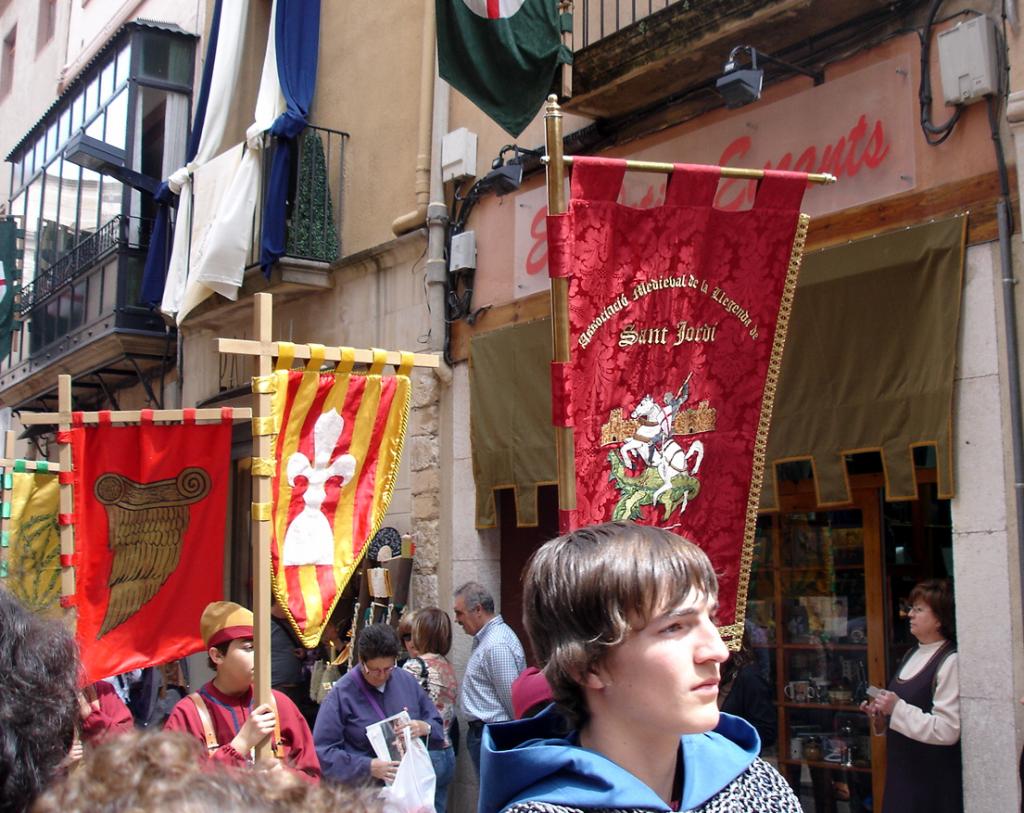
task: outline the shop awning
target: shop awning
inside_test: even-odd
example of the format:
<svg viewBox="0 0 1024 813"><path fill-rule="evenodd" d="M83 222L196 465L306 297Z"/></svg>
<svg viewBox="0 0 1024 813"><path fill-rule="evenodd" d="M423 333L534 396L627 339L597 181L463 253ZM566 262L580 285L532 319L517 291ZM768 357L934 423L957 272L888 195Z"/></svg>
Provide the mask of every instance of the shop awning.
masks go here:
<svg viewBox="0 0 1024 813"><path fill-rule="evenodd" d="M514 488L518 526L537 526L537 486L557 483L549 365L551 354L551 331L549 318L494 331L472 338L470 354L471 430L473 470L476 487L476 525L480 528L494 527L497 521L494 494L495 489Z"/></svg>
<svg viewBox="0 0 1024 813"><path fill-rule="evenodd" d="M811 460L819 505L836 505L850 501L845 455L875 450L881 453L887 501L917 498L913 451L918 446L935 446L939 497L953 496L952 433L952 396L961 297L966 215L805 254L792 315L768 442L766 475L761 498L762 509L778 506L773 464L794 460Z"/></svg>
<svg viewBox="0 0 1024 813"><path fill-rule="evenodd" d="M935 446L939 498L953 496L952 435L952 396L960 307L966 216L962 216L806 254L795 300L772 419L761 508L776 508L775 463L810 459L820 505L837 505L850 501L845 455L866 451L881 452L888 500L916 499L913 449L920 446ZM537 525L537 487L557 482L550 400L550 320L544 319L473 337L470 350L471 436L478 528L496 525L494 490L514 488L519 526Z"/></svg>

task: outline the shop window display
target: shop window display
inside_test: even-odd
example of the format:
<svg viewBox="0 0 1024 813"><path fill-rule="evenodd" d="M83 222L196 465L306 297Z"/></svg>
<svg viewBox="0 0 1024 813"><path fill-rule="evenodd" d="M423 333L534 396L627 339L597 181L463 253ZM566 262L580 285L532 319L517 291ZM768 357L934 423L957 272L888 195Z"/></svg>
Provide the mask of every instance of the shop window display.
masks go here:
<svg viewBox="0 0 1024 813"><path fill-rule="evenodd" d="M879 475L851 475L853 503L830 510L818 510L812 481L788 482L778 512L760 517L755 545L746 625L760 666L771 687L778 714L778 743L765 752L800 795L806 810L816 813L857 813L880 810L885 758L885 739L871 736L866 716L858 710L868 685L885 686L909 636L898 607L914 583L930 576L949 576L949 502L937 499L927 470L919 469L920 500L885 504Z"/></svg>

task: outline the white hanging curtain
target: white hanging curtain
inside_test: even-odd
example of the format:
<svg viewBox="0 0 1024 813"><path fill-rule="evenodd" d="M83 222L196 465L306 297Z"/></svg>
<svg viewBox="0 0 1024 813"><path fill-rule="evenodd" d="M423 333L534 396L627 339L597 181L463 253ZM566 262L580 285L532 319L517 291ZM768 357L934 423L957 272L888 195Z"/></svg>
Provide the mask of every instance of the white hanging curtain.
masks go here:
<svg viewBox="0 0 1024 813"><path fill-rule="evenodd" d="M177 314L184 299L189 275L189 249L193 220L192 201L194 173L222 151L225 133L239 79L244 51L246 25L249 13L250 0L232 0L223 4L218 32L217 52L212 72L207 110L198 150L193 161L169 176L168 185L179 197L173 245L161 306L162 312L173 317Z"/></svg>
<svg viewBox="0 0 1024 813"><path fill-rule="evenodd" d="M169 178L186 158L189 104L189 100L186 94L167 91L165 101L164 143L162 169L162 175Z"/></svg>
<svg viewBox="0 0 1024 813"><path fill-rule="evenodd" d="M262 181L264 134L286 109L277 71L275 31L277 0L273 0L266 51L253 124L247 130L245 148L227 188L218 192L213 184L205 184L203 188L218 196L220 205L203 207L215 215L210 223L194 222L192 239L195 249L183 299L177 311L177 323L181 323L189 312L214 291L234 301L243 280L246 258L251 246L254 217Z"/></svg>

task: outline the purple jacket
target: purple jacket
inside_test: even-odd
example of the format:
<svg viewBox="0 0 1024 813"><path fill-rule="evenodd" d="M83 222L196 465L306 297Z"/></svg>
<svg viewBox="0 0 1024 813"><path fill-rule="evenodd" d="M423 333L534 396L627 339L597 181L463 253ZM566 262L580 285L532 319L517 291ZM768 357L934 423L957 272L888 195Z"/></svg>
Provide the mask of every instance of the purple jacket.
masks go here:
<svg viewBox="0 0 1024 813"><path fill-rule="evenodd" d="M361 667L357 666L344 675L335 685L324 701L317 716L313 734L315 748L320 760L323 776L342 782L359 783L371 779L370 764L375 755L366 735L365 727L383 719L367 698L360 684L370 693L387 717L407 709L410 718L425 721L430 725L431 731L428 742L430 748L442 748L445 742L441 718L436 707L412 675L401 669L395 669L391 673L382 693L363 681Z"/></svg>

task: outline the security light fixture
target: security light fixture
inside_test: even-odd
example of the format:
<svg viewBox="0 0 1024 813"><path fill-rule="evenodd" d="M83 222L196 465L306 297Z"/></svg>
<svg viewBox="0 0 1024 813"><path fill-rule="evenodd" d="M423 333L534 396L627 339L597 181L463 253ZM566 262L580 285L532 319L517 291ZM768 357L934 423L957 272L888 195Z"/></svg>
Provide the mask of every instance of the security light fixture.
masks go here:
<svg viewBox="0 0 1024 813"><path fill-rule="evenodd" d="M543 150L523 148L513 143L502 147L498 155L491 163L492 171L479 182L479 192L494 191L496 195L500 197L518 190L522 182L525 156L533 156L538 158L543 154ZM513 157L506 161L504 155L509 152L514 152Z"/></svg>
<svg viewBox="0 0 1024 813"><path fill-rule="evenodd" d="M523 174L523 167L521 163L510 163L492 169L480 182L479 192L494 191L496 195L500 197L518 190L521 186Z"/></svg>
<svg viewBox="0 0 1024 813"><path fill-rule="evenodd" d="M111 177L141 191L154 194L159 186L160 181L151 177L127 168L125 151L108 143L86 135L83 129L79 131L67 141L64 153L65 160L103 175Z"/></svg>
<svg viewBox="0 0 1024 813"><path fill-rule="evenodd" d="M538 164L544 150L523 148L515 144L504 145L491 163L491 170L482 178L473 183L464 194L461 188L456 190L452 206L452 214L447 226L446 254L449 262L446 283L446 324L465 318L470 325L489 305L474 310L472 306L473 282L476 265L476 236L466 228L470 214L484 195L492 193L500 198L521 188L527 156L535 158ZM512 153L512 157L506 160L507 153Z"/></svg>
<svg viewBox="0 0 1024 813"><path fill-rule="evenodd" d="M823 72L813 72L775 57L764 52L760 52L751 46L738 46L731 51L723 69L723 75L716 82L715 89L725 100L727 108L734 109L756 101L760 98L764 77L764 71L758 67L758 59L783 67L791 71L811 77L816 85L824 81ZM737 56L744 51L748 52L750 60L750 68L740 69L737 64Z"/></svg>

